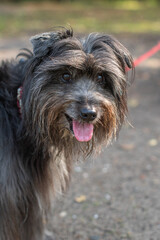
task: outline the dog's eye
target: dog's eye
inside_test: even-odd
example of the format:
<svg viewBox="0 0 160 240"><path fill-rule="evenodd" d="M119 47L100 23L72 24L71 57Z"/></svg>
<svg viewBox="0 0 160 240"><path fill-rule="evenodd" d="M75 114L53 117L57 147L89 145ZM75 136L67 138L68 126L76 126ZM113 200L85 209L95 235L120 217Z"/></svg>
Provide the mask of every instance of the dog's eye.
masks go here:
<svg viewBox="0 0 160 240"><path fill-rule="evenodd" d="M69 73L64 73L62 76L62 81L66 83L68 83L72 81L72 75Z"/></svg>
<svg viewBox="0 0 160 240"><path fill-rule="evenodd" d="M97 82L100 84L104 84L104 77L103 76L99 74L97 77Z"/></svg>

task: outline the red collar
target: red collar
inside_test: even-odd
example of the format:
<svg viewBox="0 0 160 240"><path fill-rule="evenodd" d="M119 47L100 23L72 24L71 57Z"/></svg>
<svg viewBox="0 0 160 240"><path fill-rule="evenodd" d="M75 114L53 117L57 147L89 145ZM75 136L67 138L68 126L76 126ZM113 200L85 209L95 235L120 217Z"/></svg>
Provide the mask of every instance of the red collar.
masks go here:
<svg viewBox="0 0 160 240"><path fill-rule="evenodd" d="M23 88L21 85L17 90L17 104L19 111L20 115L22 115L22 96Z"/></svg>

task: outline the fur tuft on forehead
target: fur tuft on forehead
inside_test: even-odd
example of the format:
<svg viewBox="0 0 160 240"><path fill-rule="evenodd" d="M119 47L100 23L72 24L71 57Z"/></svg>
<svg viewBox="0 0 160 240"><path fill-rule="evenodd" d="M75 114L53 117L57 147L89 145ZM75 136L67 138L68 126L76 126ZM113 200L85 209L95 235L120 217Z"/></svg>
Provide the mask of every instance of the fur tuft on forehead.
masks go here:
<svg viewBox="0 0 160 240"><path fill-rule="evenodd" d="M73 56L79 58L83 51L87 55L94 56L95 59L99 59L102 61L107 61L107 58L112 59L120 64L124 71L126 66L130 68L133 67L132 63L133 61L131 56L127 49L117 40L113 37L109 35L97 33L92 33L84 38L80 39L73 37L73 30L63 29L56 32L49 32L37 35L31 38L31 42L33 46L33 53L36 58L41 57L45 57L49 56L54 57L67 57L73 53Z"/></svg>
<svg viewBox="0 0 160 240"><path fill-rule="evenodd" d="M47 50L48 50L53 47L53 44L58 41L68 38L73 37L73 31L72 29L68 29L62 28L62 30L60 31L52 32L48 32L36 35L32 37L31 38L30 40L33 46L33 50L34 54L39 56L43 56L47 54Z"/></svg>

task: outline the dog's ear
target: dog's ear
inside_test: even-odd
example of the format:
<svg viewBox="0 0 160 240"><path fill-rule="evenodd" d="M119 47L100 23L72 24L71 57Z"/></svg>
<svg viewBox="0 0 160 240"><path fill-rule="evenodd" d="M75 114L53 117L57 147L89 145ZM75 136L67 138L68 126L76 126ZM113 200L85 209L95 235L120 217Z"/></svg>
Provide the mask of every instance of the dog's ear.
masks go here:
<svg viewBox="0 0 160 240"><path fill-rule="evenodd" d="M33 46L33 51L34 55L39 56L43 56L47 54L50 49L54 46L54 43L60 40L74 36L73 35L73 30L71 29L63 29L63 30L55 32L48 32L33 36L30 40Z"/></svg>
<svg viewBox="0 0 160 240"><path fill-rule="evenodd" d="M127 67L131 69L132 68L134 67L133 60L133 59L130 53L118 40L111 36L106 36L106 42L112 49L117 57L120 61L126 63L124 64L128 66Z"/></svg>
<svg viewBox="0 0 160 240"><path fill-rule="evenodd" d="M87 49L88 52L93 51L98 48L100 47L105 50L106 48L107 52L109 50L108 48L109 46L110 50L112 49L113 52L121 64L125 72L127 68L134 68L133 59L130 53L117 39L112 36L106 34L92 33L91 33L86 40L86 41L84 44ZM88 47L89 45L89 49Z"/></svg>

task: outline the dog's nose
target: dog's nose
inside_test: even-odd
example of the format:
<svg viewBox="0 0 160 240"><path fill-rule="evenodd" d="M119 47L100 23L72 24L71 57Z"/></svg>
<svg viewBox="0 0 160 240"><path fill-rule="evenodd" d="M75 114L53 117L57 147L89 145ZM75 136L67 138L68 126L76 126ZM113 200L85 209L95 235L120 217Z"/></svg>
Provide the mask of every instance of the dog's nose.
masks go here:
<svg viewBox="0 0 160 240"><path fill-rule="evenodd" d="M97 116L97 114L95 110L94 109L86 108L81 108L80 113L81 118L84 120L89 121L93 121Z"/></svg>

